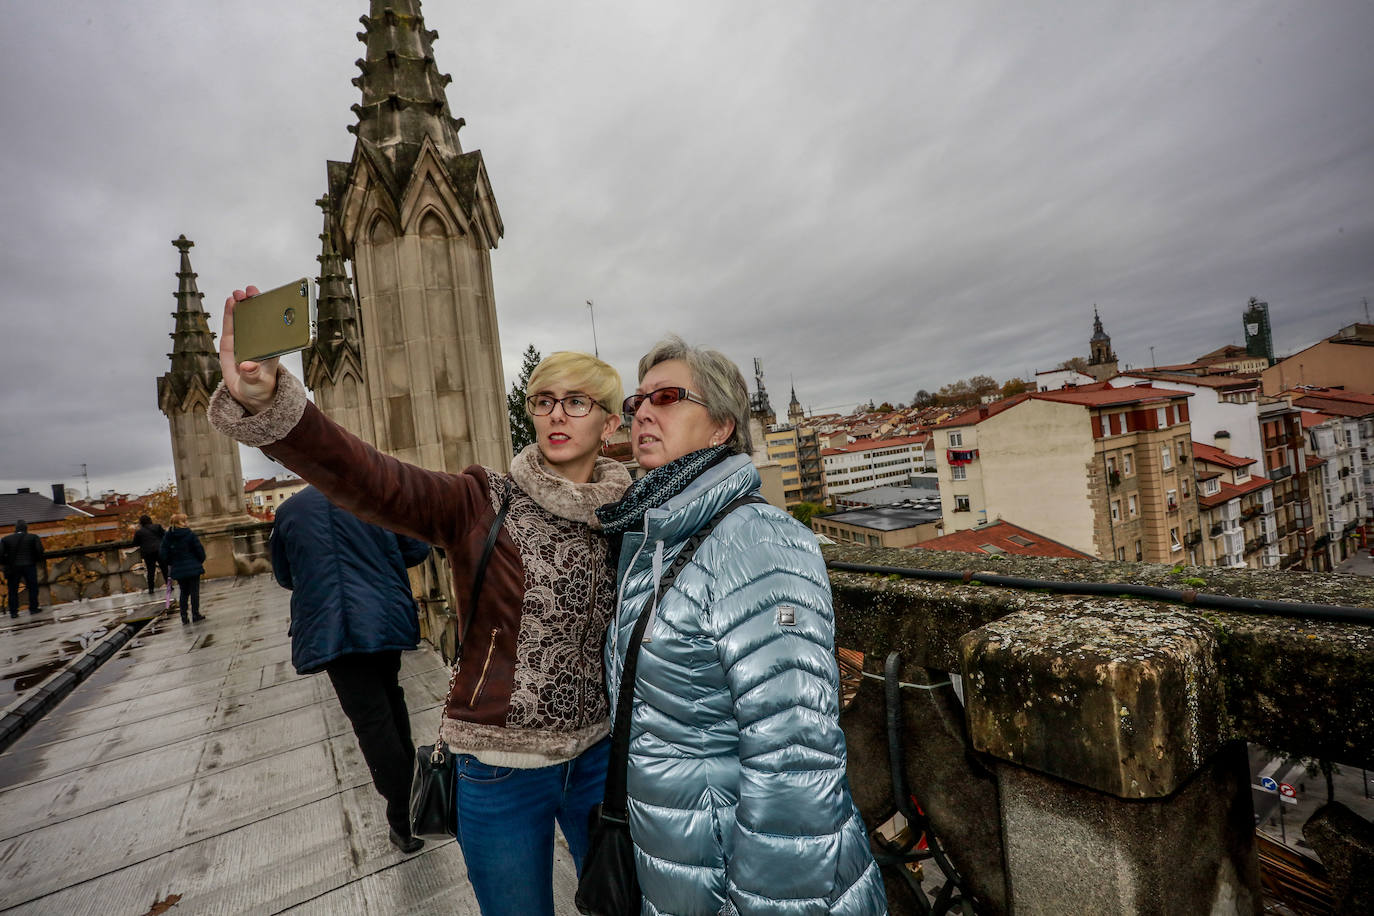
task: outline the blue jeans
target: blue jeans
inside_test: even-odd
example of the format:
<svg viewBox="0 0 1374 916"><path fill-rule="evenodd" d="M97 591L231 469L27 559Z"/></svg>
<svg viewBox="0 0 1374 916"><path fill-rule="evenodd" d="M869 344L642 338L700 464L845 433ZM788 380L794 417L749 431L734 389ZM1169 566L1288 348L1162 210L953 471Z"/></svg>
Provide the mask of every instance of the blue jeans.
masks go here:
<svg viewBox="0 0 1374 916"><path fill-rule="evenodd" d="M457 837L482 916L554 916L552 878L555 819L564 834L579 874L588 846L588 820L591 809L603 799L610 738L602 740L568 763L531 769L490 766L467 754L456 758Z"/></svg>

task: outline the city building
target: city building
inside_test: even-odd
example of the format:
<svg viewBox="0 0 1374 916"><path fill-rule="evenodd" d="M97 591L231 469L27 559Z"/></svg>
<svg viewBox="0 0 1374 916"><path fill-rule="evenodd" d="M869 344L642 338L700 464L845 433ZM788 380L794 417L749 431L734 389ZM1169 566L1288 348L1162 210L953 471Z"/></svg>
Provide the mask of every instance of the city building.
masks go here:
<svg viewBox="0 0 1374 916"><path fill-rule="evenodd" d="M306 483L298 478L290 477L257 478L248 480L244 486L245 504L250 513L260 518L270 519L274 517L276 509L283 501L306 487Z"/></svg>
<svg viewBox="0 0 1374 916"><path fill-rule="evenodd" d="M819 440L816 430L808 426L782 424L769 427L765 432L767 460L780 466L785 507L789 509L802 502L821 503L823 499L823 486Z"/></svg>
<svg viewBox="0 0 1374 916"><path fill-rule="evenodd" d="M1168 563L1201 562L1199 522L1189 463L1192 451L1188 404L1191 393L1146 384L1117 388L1101 383L1090 386L1024 394L966 412L935 427L939 478L946 533L978 527L999 519L1034 519L1037 531L1077 550L1107 559Z"/></svg>
<svg viewBox="0 0 1374 916"><path fill-rule="evenodd" d="M1270 403L1261 403L1258 408L1262 439L1261 471L1275 484L1273 493L1281 569L1312 570L1313 554L1323 555L1315 545L1317 538L1311 463L1307 461L1306 444L1300 410L1281 400ZM1318 484L1318 500L1322 488Z"/></svg>
<svg viewBox="0 0 1374 916"><path fill-rule="evenodd" d="M1357 323L1342 328L1336 334L1278 361L1261 373L1263 391L1270 396L1285 390L1307 386L1341 388L1355 392L1374 393L1374 324Z"/></svg>
<svg viewBox="0 0 1374 916"><path fill-rule="evenodd" d="M919 548L929 550L943 550L1002 556L1011 555L1082 559L1095 559L1093 556L1006 521L999 520L977 528L952 533L920 543Z"/></svg>
<svg viewBox="0 0 1374 916"><path fill-rule="evenodd" d="M1205 443L1193 441L1194 473L1197 484L1201 526L1205 535L1202 539L1204 564L1229 568L1274 568L1280 561L1278 533L1272 482L1265 476L1253 476L1250 471L1258 459L1232 454Z"/></svg>
<svg viewBox="0 0 1374 916"><path fill-rule="evenodd" d="M835 498L833 506L837 509L859 508L868 506L932 504L937 507L940 502L938 476L934 471L911 476L903 485L885 485L857 491Z"/></svg>
<svg viewBox="0 0 1374 916"><path fill-rule="evenodd" d="M65 495L65 485L53 483L50 498L27 487L19 488L13 493L0 493L0 536L14 533L16 521L24 520L31 532L41 536L65 532L64 520L89 518L93 514L68 505Z"/></svg>
<svg viewBox="0 0 1374 916"><path fill-rule="evenodd" d="M931 437L928 432L915 435L882 439L864 439L821 450L823 489L826 503L834 505L842 496L880 486L905 484L910 477L935 467L934 455L927 450Z"/></svg>
<svg viewBox="0 0 1374 916"><path fill-rule="evenodd" d="M941 511L938 506L923 508L895 506L874 506L812 517L811 530L840 544L876 547L897 548L911 547L936 538L941 534Z"/></svg>
<svg viewBox="0 0 1374 916"><path fill-rule="evenodd" d="M1364 405L1365 417L1315 410L1304 410L1301 419L1311 457L1320 458L1320 475L1313 488L1314 495L1319 492L1325 507L1326 539L1315 547L1326 547L1329 561L1333 565L1347 559L1367 543L1365 526L1371 516L1369 510L1370 488L1366 481L1369 469L1365 459L1370 441L1364 437L1366 423L1374 422L1374 404ZM1306 399L1298 398L1295 405Z"/></svg>

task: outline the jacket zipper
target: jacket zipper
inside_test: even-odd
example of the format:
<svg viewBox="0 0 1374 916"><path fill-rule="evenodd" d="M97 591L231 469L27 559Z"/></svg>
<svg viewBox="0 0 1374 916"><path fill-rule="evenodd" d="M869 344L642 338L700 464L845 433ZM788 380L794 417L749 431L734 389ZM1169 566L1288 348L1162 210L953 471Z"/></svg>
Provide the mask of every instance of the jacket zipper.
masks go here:
<svg viewBox="0 0 1374 916"><path fill-rule="evenodd" d="M475 708L479 696L484 686L490 663L494 653L496 637L499 631L499 628L492 628L490 636L490 641L488 651L481 671L468 705L471 708Z"/></svg>

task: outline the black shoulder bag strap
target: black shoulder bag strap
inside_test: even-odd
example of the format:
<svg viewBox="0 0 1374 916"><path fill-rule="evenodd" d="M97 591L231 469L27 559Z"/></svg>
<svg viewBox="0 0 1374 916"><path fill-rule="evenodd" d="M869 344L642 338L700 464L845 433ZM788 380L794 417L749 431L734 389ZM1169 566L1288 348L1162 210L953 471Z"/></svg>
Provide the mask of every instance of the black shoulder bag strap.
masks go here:
<svg viewBox="0 0 1374 916"><path fill-rule="evenodd" d="M631 635L623 668L612 732L612 741L603 803L600 816L608 820L627 822L627 770L630 727L638 654L654 605L652 599L639 616ZM734 510L746 504L767 502L757 494L748 494L734 500L719 511L701 528L690 537L662 575L658 587L658 595L666 595L673 581L718 524Z"/></svg>
<svg viewBox="0 0 1374 916"><path fill-rule="evenodd" d="M461 656L461 648L465 641L474 616L490 557L506 516L511 497L510 485L508 483L500 503L498 512L485 540L482 553L474 574L467 615L455 644L455 667Z"/></svg>

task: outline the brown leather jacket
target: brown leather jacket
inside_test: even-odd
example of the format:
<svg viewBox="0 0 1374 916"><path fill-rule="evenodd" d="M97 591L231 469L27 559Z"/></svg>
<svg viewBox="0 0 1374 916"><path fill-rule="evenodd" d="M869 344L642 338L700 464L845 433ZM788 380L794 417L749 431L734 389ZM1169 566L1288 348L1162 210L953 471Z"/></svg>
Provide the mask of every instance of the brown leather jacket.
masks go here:
<svg viewBox="0 0 1374 916"><path fill-rule="evenodd" d="M518 455L508 475L475 465L458 474L427 470L383 454L328 419L305 399L300 383L283 371L275 405L249 418L221 387L212 401L211 420L221 432L257 446L358 517L443 548L447 552L460 616L472 618L446 706L442 737L456 753L471 753L492 765L539 766L571 759L607 733L607 707L601 646L615 603L614 572L605 538L593 529L595 506L618 499L631 480L619 463L600 458L591 484L574 484L545 470L534 445ZM475 568L504 493L511 494L506 519L491 555L477 609L467 607Z"/></svg>

